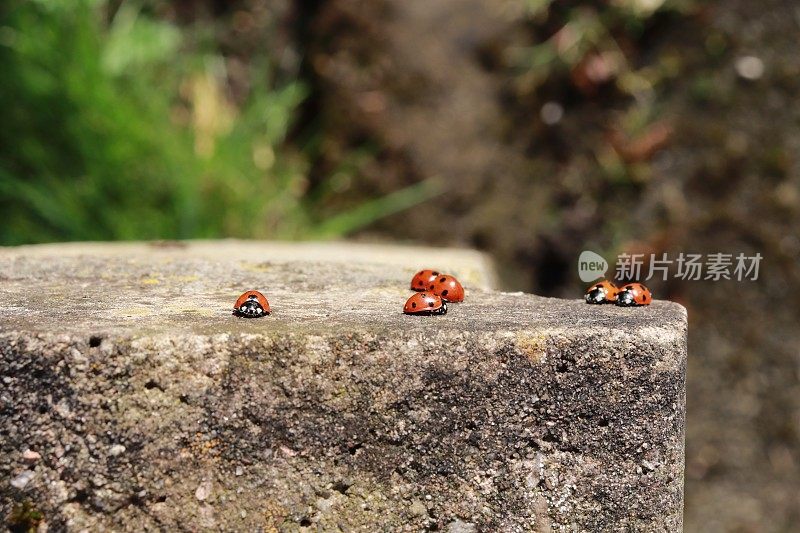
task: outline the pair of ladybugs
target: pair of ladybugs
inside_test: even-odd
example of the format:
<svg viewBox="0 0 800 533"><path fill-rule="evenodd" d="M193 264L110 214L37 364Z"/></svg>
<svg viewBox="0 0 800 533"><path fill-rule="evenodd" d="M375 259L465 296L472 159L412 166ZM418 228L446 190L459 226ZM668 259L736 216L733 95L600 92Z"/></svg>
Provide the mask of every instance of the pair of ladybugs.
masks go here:
<svg viewBox="0 0 800 533"><path fill-rule="evenodd" d="M652 301L652 295L649 289L641 283L631 283L618 287L613 283L607 280L603 280L588 288L585 297L585 301L590 304L595 304L614 303L619 306L625 306L623 307L649 305Z"/></svg>
<svg viewBox="0 0 800 533"><path fill-rule="evenodd" d="M426 269L415 274L410 283L410 289L418 292L410 297L404 305L403 312L410 315L442 315L447 313L447 302L455 303L464 301L464 290L461 284L455 277L432 270Z"/></svg>

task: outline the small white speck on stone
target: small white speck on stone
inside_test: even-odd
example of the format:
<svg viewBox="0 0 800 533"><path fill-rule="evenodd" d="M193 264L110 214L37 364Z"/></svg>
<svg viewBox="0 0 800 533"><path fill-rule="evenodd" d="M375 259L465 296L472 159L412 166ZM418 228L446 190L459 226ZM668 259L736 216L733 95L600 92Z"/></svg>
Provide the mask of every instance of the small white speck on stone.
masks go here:
<svg viewBox="0 0 800 533"><path fill-rule="evenodd" d="M198 501L204 501L211 495L212 489L212 485L211 481L203 481L197 488L195 492L195 496Z"/></svg>
<svg viewBox="0 0 800 533"><path fill-rule="evenodd" d="M747 80L759 80L763 75L765 70L765 66L762 60L755 56L744 56L737 59L735 63L735 68L738 75Z"/></svg>
<svg viewBox="0 0 800 533"><path fill-rule="evenodd" d="M244 472L243 468L241 466L237 466L235 470L235 475L238 476L242 476Z"/></svg>
<svg viewBox="0 0 800 533"><path fill-rule="evenodd" d="M247 512L244 510L243 509L240 513L240 517L243 519L247 517Z"/></svg>
<svg viewBox="0 0 800 533"><path fill-rule="evenodd" d="M456 519L448 525L447 533L473 533L477 532L477 528L475 524Z"/></svg>
<svg viewBox="0 0 800 533"><path fill-rule="evenodd" d="M120 444L116 444L111 447L108 452L108 455L113 457L116 456L120 455L126 451L126 447L125 446Z"/></svg>
<svg viewBox="0 0 800 533"><path fill-rule="evenodd" d="M54 406L54 411L61 417L67 419L71 418L72 413L68 404L66 400L62 400Z"/></svg>
<svg viewBox="0 0 800 533"><path fill-rule="evenodd" d="M23 452L22 457L23 461L29 464L33 464L37 462L41 459L41 455L37 452L29 449L27 449Z"/></svg>
<svg viewBox="0 0 800 533"><path fill-rule="evenodd" d="M20 489L24 489L30 482L35 476L35 472L31 470L25 470L11 480L10 483L14 488Z"/></svg>
<svg viewBox="0 0 800 533"><path fill-rule="evenodd" d="M316 507L323 513L329 512L332 507L333 503L331 499L318 498L316 502Z"/></svg>
<svg viewBox="0 0 800 533"><path fill-rule="evenodd" d="M281 446L280 449L283 453L285 455L289 457L293 457L297 455L297 452L285 446Z"/></svg>
<svg viewBox="0 0 800 533"><path fill-rule="evenodd" d="M414 499L410 505L409 510L413 515L420 516L427 516L428 514L427 508L425 506L420 500Z"/></svg>

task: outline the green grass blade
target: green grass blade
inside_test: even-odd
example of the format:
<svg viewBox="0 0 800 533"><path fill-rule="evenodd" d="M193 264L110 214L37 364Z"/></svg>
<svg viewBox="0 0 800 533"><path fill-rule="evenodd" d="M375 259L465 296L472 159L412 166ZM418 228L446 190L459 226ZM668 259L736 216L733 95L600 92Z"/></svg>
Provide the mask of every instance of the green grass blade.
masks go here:
<svg viewBox="0 0 800 533"><path fill-rule="evenodd" d="M310 236L317 239L329 239L345 236L374 222L388 216L405 210L438 196L442 191L442 187L438 179L433 178L391 193L380 198L368 201L353 209L337 215L324 221L311 231Z"/></svg>

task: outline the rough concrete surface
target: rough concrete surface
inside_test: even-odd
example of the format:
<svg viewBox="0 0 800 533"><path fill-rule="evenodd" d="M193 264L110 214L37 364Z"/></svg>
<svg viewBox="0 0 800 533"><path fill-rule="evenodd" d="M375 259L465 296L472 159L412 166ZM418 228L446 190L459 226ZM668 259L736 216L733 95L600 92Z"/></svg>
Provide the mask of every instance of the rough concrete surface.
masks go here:
<svg viewBox="0 0 800 533"><path fill-rule="evenodd" d="M646 308L627 309L492 291L491 267L478 253L381 247L383 260L365 245L296 245L224 242L168 246L130 245L64 245L0 249L0 508L6 521L53 530L402 531L679 531L682 523L686 340L686 313L680 305L659 301ZM401 314L411 274L423 267L441 268L462 277L468 296L445 316L413 317ZM229 310L240 291L260 288L269 298L274 315L254 321L232 317Z"/></svg>

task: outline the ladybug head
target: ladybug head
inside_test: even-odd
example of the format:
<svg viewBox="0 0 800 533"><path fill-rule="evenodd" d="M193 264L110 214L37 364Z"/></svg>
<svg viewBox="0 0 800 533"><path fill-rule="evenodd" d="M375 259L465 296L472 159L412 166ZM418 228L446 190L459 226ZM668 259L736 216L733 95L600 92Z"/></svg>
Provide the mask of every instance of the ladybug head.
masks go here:
<svg viewBox="0 0 800 533"><path fill-rule="evenodd" d="M248 318L254 318L262 316L266 313L264 308L258 300L257 295L252 294L234 310L236 315Z"/></svg>
<svg viewBox="0 0 800 533"><path fill-rule="evenodd" d="M586 302L590 304L600 304L605 302L607 294L606 289L601 286L598 286L586 293L585 298Z"/></svg>
<svg viewBox="0 0 800 533"><path fill-rule="evenodd" d="M623 290L618 293L617 299L617 305L622 306L636 306L635 296L632 290Z"/></svg>

